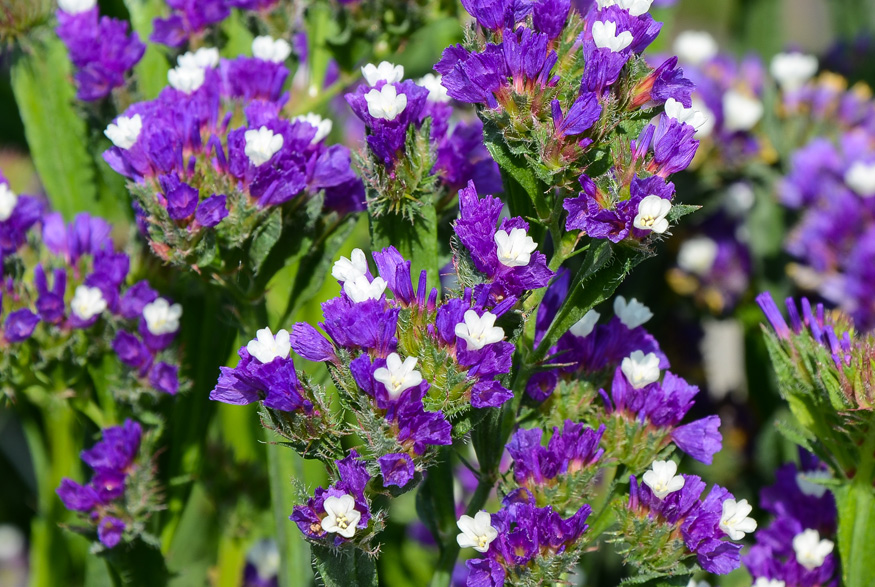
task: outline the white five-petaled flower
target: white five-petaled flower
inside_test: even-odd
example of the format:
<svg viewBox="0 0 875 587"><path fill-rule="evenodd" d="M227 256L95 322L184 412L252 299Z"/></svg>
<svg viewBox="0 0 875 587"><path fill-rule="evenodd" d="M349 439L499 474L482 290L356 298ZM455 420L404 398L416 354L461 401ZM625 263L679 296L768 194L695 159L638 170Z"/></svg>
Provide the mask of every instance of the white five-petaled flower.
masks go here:
<svg viewBox="0 0 875 587"><path fill-rule="evenodd" d="M284 63L291 53L292 49L291 45L285 39L274 39L269 36L257 36L252 43L252 52L254 57L261 60L276 63Z"/></svg>
<svg viewBox="0 0 875 587"><path fill-rule="evenodd" d="M756 521L752 518L748 517L752 510L752 506L744 499L737 501L733 499L726 499L722 505L722 515L719 524L719 528L733 540L742 540L746 534L754 532L757 527Z"/></svg>
<svg viewBox="0 0 875 587"><path fill-rule="evenodd" d="M245 142L245 147L244 151L252 164L257 167L267 163L283 146L284 140L282 135L274 133L265 126L261 126L258 130L246 130L244 134Z"/></svg>
<svg viewBox="0 0 875 587"><path fill-rule="evenodd" d="M475 351L481 349L487 345L495 343L504 339L505 333L501 327L494 326L497 316L487 311L480 317L475 310L467 310L464 315L464 322L456 324L454 329L456 336L466 341L468 351Z"/></svg>
<svg viewBox="0 0 875 587"><path fill-rule="evenodd" d="M333 127L333 123L331 119L321 117L319 114L313 113L308 113L308 114L295 117L292 121L300 121L311 125L316 129L316 133L309 143L312 145L320 142L329 135Z"/></svg>
<svg viewBox="0 0 875 587"><path fill-rule="evenodd" d="M807 496L813 496L819 498L825 494L828 488L822 484L811 481L818 479L829 479L832 477L829 471L819 470L814 471L803 471L797 472L795 480L800 491Z"/></svg>
<svg viewBox="0 0 875 587"><path fill-rule="evenodd" d="M496 539L498 535L498 530L491 525L491 517L489 513L484 511L480 511L473 518L463 514L456 524L461 531L457 536L457 543L462 548L472 547L479 552L484 553L488 551L490 543Z"/></svg>
<svg viewBox="0 0 875 587"><path fill-rule="evenodd" d="M186 94L190 94L198 90L203 84L205 80L205 70L201 67L187 67L179 66L169 70L167 75L169 84L175 89Z"/></svg>
<svg viewBox="0 0 875 587"><path fill-rule="evenodd" d="M524 229L520 228L513 228L509 234L503 230L497 230L494 236L494 241L497 246L497 256L500 263L508 267L518 267L527 266L531 259L531 253L535 251L537 247L537 243L530 237Z"/></svg>
<svg viewBox="0 0 875 587"><path fill-rule="evenodd" d="M798 90L816 74L818 67L818 61L815 56L797 52L776 54L773 58L770 65L770 72L780 86L782 90L787 91Z"/></svg>
<svg viewBox="0 0 875 587"><path fill-rule="evenodd" d="M648 195L639 202L637 213L633 221L633 226L641 230L649 230L661 235L668 229L669 224L666 217L671 209L672 205L670 201L655 195Z"/></svg>
<svg viewBox="0 0 875 587"><path fill-rule="evenodd" d="M369 63L361 68L362 73L368 85L373 87L380 81L384 81L390 84L402 81L404 74L404 67L401 65L396 65L386 61L382 61L376 66L371 63Z"/></svg>
<svg viewBox="0 0 875 587"><path fill-rule="evenodd" d="M689 125L697 130L697 137L701 130L703 138L709 135L714 126L713 116L709 117L697 108L699 104L694 103L692 107L687 108L673 98L669 98L665 104L665 114L670 118Z"/></svg>
<svg viewBox="0 0 875 587"><path fill-rule="evenodd" d="M96 287L91 287L84 285L79 285L74 292L74 296L70 303L72 313L82 320L86 321L103 312L107 307L107 303L102 294L101 290Z"/></svg>
<svg viewBox="0 0 875 587"><path fill-rule="evenodd" d="M344 282L353 280L357 277L365 275L368 269L365 253L360 248L356 248L352 252L349 258L341 256L339 260L334 263L332 270L332 276L339 281Z"/></svg>
<svg viewBox="0 0 875 587"><path fill-rule="evenodd" d="M599 8L604 8L616 5L629 12L631 16L640 16L648 12L652 4L653 0L597 0Z"/></svg>
<svg viewBox="0 0 875 587"><path fill-rule="evenodd" d="M718 245L714 240L705 236L699 236L683 242L679 250L677 260L678 266L683 270L689 273L700 276L704 275L710 271L716 259L718 251Z"/></svg>
<svg viewBox="0 0 875 587"><path fill-rule="evenodd" d="M757 98L734 90L730 90L724 94L722 101L725 129L730 132L749 131L759 122L763 115L764 111L763 103Z"/></svg>
<svg viewBox="0 0 875 587"><path fill-rule="evenodd" d="M5 221L10 218L17 204L18 196L11 190L7 184L0 184L0 221Z"/></svg>
<svg viewBox="0 0 875 587"><path fill-rule="evenodd" d="M370 90L365 96L369 114L374 118L382 119L390 121L394 120L405 110L408 100L405 94L398 94L397 90L394 85L388 83L379 90L375 89Z"/></svg>
<svg viewBox="0 0 875 587"><path fill-rule="evenodd" d="M593 41L598 48L608 48L612 52L617 53L627 48L632 42L635 39L630 31L624 31L617 35L617 23L612 21L597 21L593 23L592 30Z"/></svg>
<svg viewBox="0 0 875 587"><path fill-rule="evenodd" d="M436 75L431 73L428 73L418 80L417 84L427 89L429 92L427 99L432 102L445 103L450 101L447 90L442 84L442 77L440 74Z"/></svg>
<svg viewBox="0 0 875 587"><path fill-rule="evenodd" d="M183 310L181 305L177 303L171 305L165 298L158 298L143 308L143 315L149 332L157 336L176 332L179 328L179 323Z"/></svg>
<svg viewBox="0 0 875 587"><path fill-rule="evenodd" d="M764 577L759 577L755 582L752 587L786 587L785 582L781 580L771 579Z"/></svg>
<svg viewBox="0 0 875 587"><path fill-rule="evenodd" d="M615 314L627 328L633 329L644 324L653 317L653 312L645 305L639 302L635 297L627 301L624 296L619 296L615 299L613 307Z"/></svg>
<svg viewBox="0 0 875 587"><path fill-rule="evenodd" d="M376 300L381 298L387 286L387 282L382 277L377 277L370 281L364 274L355 276L352 280L345 281L343 285L343 292L355 303L360 303L371 299Z"/></svg>
<svg viewBox="0 0 875 587"><path fill-rule="evenodd" d="M118 148L126 150L131 148L136 142L142 129L142 119L138 113L131 117L122 116L117 118L115 122L108 125L104 132L105 136Z"/></svg>
<svg viewBox="0 0 875 587"><path fill-rule="evenodd" d="M386 367L380 367L374 371L374 379L383 384L392 398L396 398L407 389L418 386L423 380L421 373L415 368L419 358L413 357L408 357L402 362L400 356L393 352L386 359Z"/></svg>
<svg viewBox="0 0 875 587"><path fill-rule="evenodd" d="M593 330L600 317L600 314L594 310L590 310L568 330L574 335L582 338L588 336Z"/></svg>
<svg viewBox="0 0 875 587"><path fill-rule="evenodd" d="M58 5L61 10L69 14L78 14L90 10L96 6L98 0L58 0Z"/></svg>
<svg viewBox="0 0 875 587"><path fill-rule="evenodd" d="M677 36L673 45L673 53L678 56L679 61L693 65L698 65L710 60L717 55L719 48L717 42L709 33L702 31L684 31Z"/></svg>
<svg viewBox="0 0 875 587"><path fill-rule="evenodd" d="M681 490L685 484L685 478L681 475L677 475L677 464L673 461L658 460L653 462L652 469L648 470L642 475L642 482L650 488L655 497L661 500L665 498L668 494Z"/></svg>
<svg viewBox="0 0 875 587"><path fill-rule="evenodd" d="M347 493L339 497L330 496L325 499L323 506L327 515L321 522L322 529L330 533L336 533L346 538L352 538L355 533L357 525L361 518L361 513L355 509L355 501L353 497Z"/></svg>
<svg viewBox="0 0 875 587"><path fill-rule="evenodd" d="M218 49L213 47L203 47L193 52L187 52L177 58L177 63L179 67L186 68L202 68L200 69L215 68L219 63L220 57Z"/></svg>
<svg viewBox="0 0 875 587"><path fill-rule="evenodd" d="M875 162L871 163L865 163L861 161L857 161L849 168L844 177L846 183L854 192L862 197L870 197L875 196Z"/></svg>
<svg viewBox="0 0 875 587"><path fill-rule="evenodd" d="M817 530L811 529L807 529L796 535L792 541L793 549L798 563L810 571L823 565L827 556L834 550L834 544L831 540L821 539Z"/></svg>
<svg viewBox="0 0 875 587"><path fill-rule="evenodd" d="M639 389L657 381L660 377L659 358L655 353L648 353L645 355L641 350L636 350L631 353L629 357L624 358L621 363L621 369L627 380L635 389Z"/></svg>
<svg viewBox="0 0 875 587"><path fill-rule="evenodd" d="M263 364L267 364L278 358L288 358L291 349L289 332L284 329L279 330L274 336L269 327L257 330L256 338L250 341L246 347L250 355L258 360Z"/></svg>

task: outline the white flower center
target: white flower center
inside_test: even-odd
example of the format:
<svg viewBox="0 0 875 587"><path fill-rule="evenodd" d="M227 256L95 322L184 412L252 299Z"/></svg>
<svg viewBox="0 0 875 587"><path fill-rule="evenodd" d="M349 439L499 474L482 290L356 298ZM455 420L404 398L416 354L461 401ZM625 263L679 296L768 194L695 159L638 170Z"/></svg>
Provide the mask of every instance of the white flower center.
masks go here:
<svg viewBox="0 0 875 587"><path fill-rule="evenodd" d="M407 105L407 96L404 94L398 94L394 85L386 84L380 90L372 89L365 96L369 114L374 118L387 120L391 121L397 118L405 109Z"/></svg>
<svg viewBox="0 0 875 587"><path fill-rule="evenodd" d="M146 305L143 309L143 315L147 325L147 329L154 335L161 335L173 333L179 331L179 324L183 309L180 304L170 304L165 298L159 298L154 301Z"/></svg>
<svg viewBox="0 0 875 587"><path fill-rule="evenodd" d="M107 307L107 303L102 294L101 290L96 287L91 287L84 285L79 285L75 290L73 299L71 301L71 311L81 320L86 321L103 312Z"/></svg>
<svg viewBox="0 0 875 587"><path fill-rule="evenodd" d="M295 117L292 121L298 121L306 123L310 125L316 129L316 133L310 142L311 145L319 143L329 135L333 127L333 123L331 119L324 119L319 115L315 113L308 113L308 114Z"/></svg>
<svg viewBox="0 0 875 587"><path fill-rule="evenodd" d="M733 540L742 540L747 533L751 533L757 529L757 522L752 518L748 517L752 510L746 499L738 501L731 499L726 499L722 505L722 515L719 525L720 529L725 533Z"/></svg>
<svg viewBox="0 0 875 587"><path fill-rule="evenodd" d="M494 236L494 240L497 245L497 254L499 262L504 265L510 267L519 267L528 265L531 258L531 253L536 250L537 245L531 237L527 235L526 231L521 228L513 228L509 234L503 230L498 230Z"/></svg>
<svg viewBox="0 0 875 587"><path fill-rule="evenodd" d="M457 542L461 548L473 548L479 552L484 553L488 551L489 545L498 537L498 530L491 525L491 518L490 514L484 511L480 511L473 518L464 514L457 522L457 526L462 532L457 535Z"/></svg>
<svg viewBox="0 0 875 587"><path fill-rule="evenodd" d="M665 498L668 494L681 490L685 484L685 478L680 475L676 475L677 471L677 464L673 461L669 461L657 460L652 465L652 469L645 472L642 478L643 483L648 486L656 497L661 500Z"/></svg>
<svg viewBox="0 0 875 587"><path fill-rule="evenodd" d="M770 64L770 72L784 91L794 91L800 88L814 76L818 68L818 61L816 57L797 52L783 53L775 55Z"/></svg>
<svg viewBox="0 0 875 587"><path fill-rule="evenodd" d="M632 352L630 356L623 359L621 363L621 370L627 380L636 390L644 387L659 380L660 374L659 359L655 353L649 353L645 355L642 351L638 350Z"/></svg>
<svg viewBox="0 0 875 587"><path fill-rule="evenodd" d="M847 171L844 177L846 185L857 194L867 198L875 196L875 163L865 163L861 161L857 161Z"/></svg>
<svg viewBox="0 0 875 587"><path fill-rule="evenodd" d="M194 52L189 51L177 58L177 63L179 67L189 69L202 68L200 69L215 68L219 63L219 52L217 48L211 48L203 47Z"/></svg>
<svg viewBox="0 0 875 587"><path fill-rule="evenodd" d="M186 94L191 94L200 88L203 84L205 80L205 70L200 67L187 67L179 66L168 71L168 81L173 88Z"/></svg>
<svg viewBox="0 0 875 587"><path fill-rule="evenodd" d="M686 272L702 276L710 271L716 259L718 251L718 246L715 241L707 237L702 236L693 238L684 242L681 246L678 255L677 262L679 267Z"/></svg>
<svg viewBox="0 0 875 587"><path fill-rule="evenodd" d="M618 296L614 302L614 313L627 328L633 329L644 324L653 317L653 312L645 305L634 298L628 301L622 296Z"/></svg>
<svg viewBox="0 0 875 587"><path fill-rule="evenodd" d="M702 31L684 31L678 35L673 44L673 51L678 57L681 62L698 65L710 60L717 55L719 48L717 42L709 33Z"/></svg>
<svg viewBox="0 0 875 587"><path fill-rule="evenodd" d="M575 336L583 338L589 335L594 329L600 317L600 314L594 310L590 310L568 330Z"/></svg>
<svg viewBox="0 0 875 587"><path fill-rule="evenodd" d="M253 56L258 59L275 63L282 63L288 58L291 53L292 49L291 45L283 39L274 39L269 36L257 36L252 43L252 48Z"/></svg>
<svg viewBox="0 0 875 587"><path fill-rule="evenodd" d="M648 195L639 202L637 214L633 221L633 225L640 230L648 230L658 234L664 233L668 228L669 224L666 218L672 206L670 201L655 195Z"/></svg>
<svg viewBox="0 0 875 587"><path fill-rule="evenodd" d="M11 190L7 184L0 184L0 221L6 221L11 217L18 200L18 196Z"/></svg>
<svg viewBox="0 0 875 587"><path fill-rule="evenodd" d="M136 142L142 129L142 119L138 113L131 117L122 116L116 119L115 123L109 124L104 133L116 147L126 150L131 148Z"/></svg>
<svg viewBox="0 0 875 587"><path fill-rule="evenodd" d="M796 559L801 565L810 571L823 565L827 556L834 550L834 543L826 539L821 540L818 531L813 529L807 529L801 533L793 537L792 544L796 557Z"/></svg>
<svg viewBox="0 0 875 587"><path fill-rule="evenodd" d="M249 354L263 364L267 364L278 358L288 358L291 349L289 332L281 328L274 336L269 327L266 327L257 331L256 338L250 341L246 347Z"/></svg>
<svg viewBox="0 0 875 587"><path fill-rule="evenodd" d="M624 31L618 35L617 32L617 23L612 21L604 22L600 21L593 22L592 31L593 38L595 45L599 48L608 48L612 52L620 52L629 46L634 39L632 33L628 31Z"/></svg>
<svg viewBox="0 0 875 587"><path fill-rule="evenodd" d="M653 0L597 0L600 9L616 5L629 12L631 16L639 16L648 12L652 4Z"/></svg>
<svg viewBox="0 0 875 587"><path fill-rule="evenodd" d="M383 278L379 277L374 278L370 283L365 275L357 275L354 279L345 281L343 285L343 292L355 303L360 303L371 299L375 300L379 300L382 296L387 286L387 282Z"/></svg>
<svg viewBox="0 0 875 587"><path fill-rule="evenodd" d="M96 6L97 0L58 0L58 5L61 10L69 14L78 14L90 10Z"/></svg>
<svg viewBox="0 0 875 587"><path fill-rule="evenodd" d="M761 101L754 97L739 92L734 90L729 90L723 97L722 102L724 114L724 126L728 131L733 132L749 131L759 122L763 115L764 111L764 107Z"/></svg>
<svg viewBox="0 0 875 587"><path fill-rule="evenodd" d="M374 379L384 385L392 398L396 398L407 389L420 385L423 379L419 371L414 369L419 359L415 357L408 357L402 362L400 356L396 353L391 353L386 360L386 367L381 367L375 370L374 375Z"/></svg>
<svg viewBox="0 0 875 587"><path fill-rule="evenodd" d="M361 518L361 513L355 509L355 501L353 497L347 493L340 497L330 496L325 499L323 506L326 512L327 516L321 520L321 527L327 532L332 533L336 533L346 538L352 538L355 533L356 527Z"/></svg>
<svg viewBox="0 0 875 587"><path fill-rule="evenodd" d="M486 312L480 317L475 310L467 310L464 315L464 322L460 323L455 326L455 332L456 336L466 341L467 345L467 350L472 351L480 350L487 345L495 343L504 339L504 332L502 328L494 326L497 317L490 312Z"/></svg>
<svg viewBox="0 0 875 587"><path fill-rule="evenodd" d="M428 100L432 102L445 103L450 101L447 90L442 84L442 76L428 73L418 80L417 84L425 88L429 91Z"/></svg>
<svg viewBox="0 0 875 587"><path fill-rule="evenodd" d="M279 134L275 134L265 126L261 126L258 130L248 130L244 132L245 144L244 152L254 166L258 167L266 163L283 147L284 141L283 136Z"/></svg>
<svg viewBox="0 0 875 587"><path fill-rule="evenodd" d="M367 261L364 253L361 248L356 248L351 253L350 258L342 257L333 265L332 272L332 276L339 281L343 282L347 281L351 281L360 276L365 276L368 269Z"/></svg>
<svg viewBox="0 0 875 587"><path fill-rule="evenodd" d="M377 66L369 63L361 68L362 73L368 85L374 87L379 81L384 81L390 84L402 81L404 74L404 67L400 65L395 65L387 61L383 61Z"/></svg>

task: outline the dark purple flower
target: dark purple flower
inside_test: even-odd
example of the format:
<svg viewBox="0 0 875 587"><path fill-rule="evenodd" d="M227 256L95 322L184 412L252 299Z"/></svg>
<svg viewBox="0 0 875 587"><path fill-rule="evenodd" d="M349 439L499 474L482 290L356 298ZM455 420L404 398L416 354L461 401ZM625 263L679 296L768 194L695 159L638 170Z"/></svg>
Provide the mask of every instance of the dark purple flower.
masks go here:
<svg viewBox="0 0 875 587"><path fill-rule="evenodd" d="M566 115L562 115L560 103L557 99L552 102L552 113L556 135L560 137L578 135L588 130L600 118L602 109L595 94L588 92L579 96L572 105Z"/></svg>
<svg viewBox="0 0 875 587"><path fill-rule="evenodd" d="M466 11L474 17L480 25L487 29L496 30L503 26L513 3L508 0L462 0L462 4Z"/></svg>
<svg viewBox="0 0 875 587"><path fill-rule="evenodd" d="M129 288L121 298L119 304L119 312L125 319L136 319L142 316L143 308L148 304L154 301L158 298L158 293L152 289L147 281L143 280L138 282Z"/></svg>
<svg viewBox="0 0 875 587"><path fill-rule="evenodd" d="M117 518L109 516L104 516L100 521L98 525L98 535L100 542L108 548L113 548L119 544L126 526L124 522Z"/></svg>
<svg viewBox="0 0 875 587"><path fill-rule="evenodd" d="M290 337L290 344L295 353L308 360L316 362L336 361L337 357L333 346L327 339L312 326L306 323L296 323L293 327Z"/></svg>
<svg viewBox="0 0 875 587"><path fill-rule="evenodd" d="M4 323L4 336L8 342L14 343L18 343L28 339L33 333L40 320L38 316L28 309L22 308L8 314Z"/></svg>
<svg viewBox="0 0 875 587"><path fill-rule="evenodd" d="M225 218L229 215L226 202L227 198L225 195L213 195L200 202L195 213L195 218L198 223L203 226L209 228L216 226Z"/></svg>
<svg viewBox="0 0 875 587"><path fill-rule="evenodd" d="M97 472L126 472L132 464L139 450L142 433L142 429L139 423L129 419L121 426L110 427L103 430L103 439L88 450L82 452L81 457L84 462Z"/></svg>
<svg viewBox="0 0 875 587"><path fill-rule="evenodd" d="M570 0L535 0L532 3L532 16L534 27L539 31L546 34L550 39L554 39L559 36L564 28L571 6Z"/></svg>
<svg viewBox="0 0 875 587"><path fill-rule="evenodd" d="M154 31L150 37L151 41L173 47L180 47L191 37L204 31L211 25L220 22L229 16L230 10L226 4L225 0L168 0L167 3L173 11L168 18L156 18L153 23Z"/></svg>
<svg viewBox="0 0 875 587"><path fill-rule="evenodd" d="M378 460L383 481L384 486L393 485L402 488L408 484L413 478L415 471L414 463L409 455L405 453L394 453L381 456Z"/></svg>
<svg viewBox="0 0 875 587"><path fill-rule="evenodd" d="M175 175L161 177L162 184L167 202L168 215L174 220L183 220L189 217L194 213L199 201L199 194L198 190L187 184L179 181Z"/></svg>
<svg viewBox="0 0 875 587"><path fill-rule="evenodd" d="M150 384L157 390L171 395L175 395L179 389L178 367L164 362L159 362L152 367L149 377Z"/></svg>
<svg viewBox="0 0 875 587"><path fill-rule="evenodd" d="M720 423L720 418L714 414L684 425L676 427L671 434L672 440L681 450L695 459L706 464L712 464L713 455L722 450L722 437L719 431Z"/></svg>
<svg viewBox="0 0 875 587"><path fill-rule="evenodd" d="M691 94L695 87L692 81L685 78L682 69L677 68L678 57L672 57L664 62L640 82L633 91L632 108L649 107L666 102L669 98L673 98L687 108L692 106Z"/></svg>
<svg viewBox="0 0 875 587"><path fill-rule="evenodd" d="M210 399L234 405L246 405L262 399L265 406L282 411L301 411L308 412L312 409L312 404L302 394L303 389L299 383L293 362L290 358L274 360L266 364L251 356L245 346L238 350L240 361L235 368L223 367L219 368L221 373L215 388L210 392Z"/></svg>
<svg viewBox="0 0 875 587"><path fill-rule="evenodd" d="M542 430L537 428L529 430L520 429L512 437L506 448L514 461L514 479L520 484L532 490L538 486L547 484L561 476L571 475L584 468L593 465L605 451L599 448L599 443L604 430L604 424L597 431L590 428L585 428L583 424L566 421L562 430L555 428L547 447L541 445Z"/></svg>
<svg viewBox="0 0 875 587"><path fill-rule="evenodd" d="M143 371L151 364L152 354L146 345L134 334L124 331L119 331L112 343L113 349L123 363L129 367Z"/></svg>
<svg viewBox="0 0 875 587"><path fill-rule="evenodd" d="M15 253L26 241L27 232L39 221L43 213L43 205L35 198L23 195L18 196L10 216L0 221L0 261L5 256ZM0 189L9 190L4 181L0 182Z"/></svg>
<svg viewBox="0 0 875 587"><path fill-rule="evenodd" d="M56 491L66 508L72 511L79 511L84 512L92 510L95 506L101 503L101 501L95 490L89 485L83 486L65 477Z"/></svg>

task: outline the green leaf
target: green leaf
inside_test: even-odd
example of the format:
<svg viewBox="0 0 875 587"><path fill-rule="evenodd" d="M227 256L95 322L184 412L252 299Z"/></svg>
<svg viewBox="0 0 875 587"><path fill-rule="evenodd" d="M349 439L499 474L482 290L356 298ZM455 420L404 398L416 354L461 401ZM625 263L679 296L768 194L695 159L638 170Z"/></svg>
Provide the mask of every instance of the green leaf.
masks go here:
<svg viewBox="0 0 875 587"><path fill-rule="evenodd" d="M249 250L249 257L252 272L257 275L272 249L279 239L282 233L282 209L276 209L265 218L255 231L252 240Z"/></svg>
<svg viewBox="0 0 875 587"><path fill-rule="evenodd" d="M230 17L223 21L221 27L227 38L226 44L222 48L221 52L222 56L231 59L241 55L248 55L251 51L252 42L254 38L252 34L246 26L241 13L238 11L233 11Z"/></svg>
<svg viewBox="0 0 875 587"><path fill-rule="evenodd" d="M308 92L314 95L322 89L331 57L331 52L327 45L328 40L340 33L334 14L334 10L328 2L314 2L307 9L305 17L308 45L308 57L309 85Z"/></svg>
<svg viewBox="0 0 875 587"><path fill-rule="evenodd" d="M128 587L149 587L166 585L169 579L169 573L163 555L157 546L147 543L143 540L138 538L132 544L123 544L108 550L105 556L116 579L116 584Z"/></svg>
<svg viewBox="0 0 875 587"><path fill-rule="evenodd" d="M313 558L313 564L325 587L374 587L378 585L376 568L374 560L365 552L356 548L348 548L340 550L333 550L320 545L311 544L311 550Z"/></svg>
<svg viewBox="0 0 875 587"><path fill-rule="evenodd" d="M276 527L275 535L280 556L280 564L279 583L280 587L295 587L309 584L309 579L312 575L307 546L302 534L294 523L288 519L296 500L292 479L303 479L304 473L301 457L288 448L275 444L268 444L267 448L271 501Z"/></svg>
<svg viewBox="0 0 875 587"><path fill-rule="evenodd" d="M147 42L147 48L143 58L134 68L139 92L144 99L154 99L167 84L167 73L170 68L167 58L157 44ZM153 31L153 19L164 15L165 8L163 0L124 0L125 5L128 10L133 28L139 35L141 40L146 42Z"/></svg>
<svg viewBox="0 0 875 587"><path fill-rule="evenodd" d="M842 568L844 585L852 586L875 585L875 566L871 561L872 546L875 542L875 495L871 486L859 479L834 490L838 512L838 547Z"/></svg>
<svg viewBox="0 0 875 587"><path fill-rule="evenodd" d="M687 215L700 210L703 206L678 204L672 206L667 216L668 221L673 224L679 219Z"/></svg>
<svg viewBox="0 0 875 587"><path fill-rule="evenodd" d="M529 197L539 217L543 220L549 219L551 211L545 196L547 189L529 163L523 156L512 152L505 141L499 128L491 121L486 120L484 124L484 142L493 159L498 163L502 170L507 172L519 185Z"/></svg>
<svg viewBox="0 0 875 587"><path fill-rule="evenodd" d="M423 268L428 272L428 284L433 287L438 285L438 231L436 210L432 201L421 203L417 209L420 215L412 222L394 213L388 213L378 217L370 216L371 241L373 250L378 251L389 246L394 246L404 258L412 261L412 274L415 278Z"/></svg>
<svg viewBox="0 0 875 587"><path fill-rule="evenodd" d="M442 447L439 451L439 462L428 470L428 474L419 489L416 496L416 510L419 517L429 529L434 537L438 537L438 541L442 548L452 534L456 533L456 526L455 503L453 489L453 472L451 463L452 447Z"/></svg>

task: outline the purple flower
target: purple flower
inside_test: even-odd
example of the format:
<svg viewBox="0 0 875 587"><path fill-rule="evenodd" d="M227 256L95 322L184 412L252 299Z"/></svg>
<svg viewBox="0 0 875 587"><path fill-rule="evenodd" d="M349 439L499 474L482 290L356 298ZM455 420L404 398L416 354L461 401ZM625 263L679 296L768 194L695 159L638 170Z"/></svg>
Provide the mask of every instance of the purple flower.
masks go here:
<svg viewBox="0 0 875 587"><path fill-rule="evenodd" d="M521 485L535 491L537 487L558 482L559 478L572 475L577 472L596 463L605 451L598 446L605 429L603 424L597 431L566 419L562 430L554 428L553 434L546 448L541 445L542 430L537 428L529 430L520 429L512 437L506 448L514 461L514 479Z"/></svg>
<svg viewBox="0 0 875 587"><path fill-rule="evenodd" d="M456 125L452 132L441 140L437 147L435 166L435 173L450 192L455 192L465 187L470 180L487 193L496 193L503 190L498 167L483 143L483 123L478 119L470 122L463 122Z"/></svg>
<svg viewBox="0 0 875 587"><path fill-rule="evenodd" d="M140 370L141 374L145 372L151 364L152 358L152 354L147 346L141 342L139 338L135 335L125 331L119 331L113 341L112 345L113 349L123 363L132 368Z"/></svg>
<svg viewBox="0 0 875 587"><path fill-rule="evenodd" d="M337 361L335 350L331 343L320 333L313 327L306 323L296 323L293 328L290 338L291 348L295 353L308 360L316 362Z"/></svg>
<svg viewBox="0 0 875 587"><path fill-rule="evenodd" d="M688 109L692 106L691 94L695 87L692 81L685 78L682 69L677 68L678 57L672 57L664 62L640 82L633 91L632 108L650 107L664 103L671 97Z"/></svg>
<svg viewBox="0 0 875 587"><path fill-rule="evenodd" d="M166 0L173 11L168 18L156 18L153 23L154 31L150 37L151 41L176 48L181 46L191 37L202 32L211 25L220 22L229 16L230 12L225 0Z"/></svg>
<svg viewBox="0 0 875 587"><path fill-rule="evenodd" d="M179 389L178 371L178 367L164 362L158 362L151 370L149 377L150 384L157 390L171 395L175 395Z"/></svg>
<svg viewBox="0 0 875 587"><path fill-rule="evenodd" d="M95 490L90 485L83 486L69 479L64 478L56 491L66 508L72 511L77 511L86 512L92 510L96 505L100 503L100 499Z"/></svg>
<svg viewBox="0 0 875 587"><path fill-rule="evenodd" d="M546 34L550 39L554 39L559 36L564 28L571 6L570 0L535 0L532 4L532 16L534 27L539 31Z"/></svg>
<svg viewBox="0 0 875 587"><path fill-rule="evenodd" d="M27 232L39 221L43 213L43 206L37 199L23 195L17 197L14 205L9 216L0 219L0 262L4 257L15 253L26 241ZM5 181L0 181L0 190L4 191L6 196L11 193Z"/></svg>
<svg viewBox="0 0 875 587"><path fill-rule="evenodd" d="M561 137L577 135L589 130L601 115L602 109L595 94L588 92L579 96L572 105L566 115L562 115L560 103L557 99L552 102L552 113L556 136Z"/></svg>
<svg viewBox="0 0 875 587"><path fill-rule="evenodd" d="M466 11L474 17L480 25L487 29L496 30L502 27L505 23L505 18L512 15L512 8L513 2L506 0L462 0L462 4Z"/></svg>
<svg viewBox="0 0 875 587"><path fill-rule="evenodd" d="M8 342L13 343L21 342L28 339L33 333L40 320L30 309L22 308L8 314L4 323L3 332L4 336Z"/></svg>
<svg viewBox="0 0 875 587"><path fill-rule="evenodd" d="M229 215L226 202L227 198L225 195L213 195L200 202L195 213L195 218L198 223L203 226L209 228L216 226L225 218Z"/></svg>
<svg viewBox="0 0 875 587"><path fill-rule="evenodd" d="M125 523L121 520L117 518L109 516L105 516L100 521L98 525L98 535L100 542L104 544L107 548L114 548L121 541L122 535L126 527Z"/></svg>
<svg viewBox="0 0 875 587"><path fill-rule="evenodd" d="M158 299L158 293L149 285L147 281L140 281L129 288L121 298L119 304L119 312L121 316L127 319L136 319L142 316L144 306Z"/></svg>
<svg viewBox="0 0 875 587"><path fill-rule="evenodd" d="M221 373L215 388L210 392L210 399L234 405L245 405L258 401L263 401L265 406L276 410L292 412L300 410L306 413L313 409L312 403L302 395L303 389L298 380L293 361L289 358L278 358L265 364L250 354L245 346L238 350L240 361L235 368L220 367Z"/></svg>
<svg viewBox="0 0 875 587"><path fill-rule="evenodd" d="M414 463L409 455L404 453L394 453L381 456L378 460L381 474L383 478L383 485L388 486L393 485L402 488L408 484L413 479L415 471Z"/></svg>
<svg viewBox="0 0 875 587"><path fill-rule="evenodd" d="M93 469L98 472L126 472L132 464L139 450L142 433L140 424L129 419L121 426L110 427L103 430L103 439L91 448L81 453L82 460Z"/></svg>

